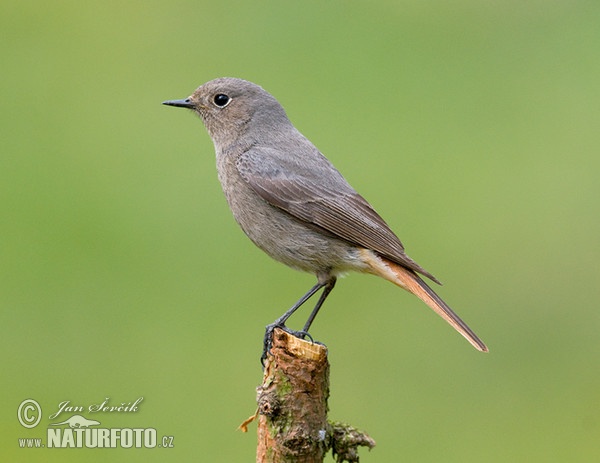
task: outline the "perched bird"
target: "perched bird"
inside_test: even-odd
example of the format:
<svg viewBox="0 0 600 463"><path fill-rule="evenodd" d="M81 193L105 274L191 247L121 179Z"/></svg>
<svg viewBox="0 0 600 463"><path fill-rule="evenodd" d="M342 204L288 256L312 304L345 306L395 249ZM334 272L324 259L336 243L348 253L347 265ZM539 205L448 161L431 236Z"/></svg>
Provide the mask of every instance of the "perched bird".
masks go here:
<svg viewBox="0 0 600 463"><path fill-rule="evenodd" d="M318 281L302 298L266 329L263 360L268 352L274 327L281 327L298 336L305 336L323 303L333 288L339 275L351 271L374 274L392 282L417 296L459 332L479 351L488 352L487 347L477 336L424 281L419 274L439 284L436 278L408 257L400 240L368 202L353 189L342 175L320 151L292 125L283 108L273 96L256 84L236 78L218 78L202 85L188 98L163 102L167 105L191 109L200 116L214 144L219 180L235 219L249 238L261 249L273 258L293 268L314 274ZM324 289L301 332L291 331L285 327L286 321L297 309L320 289Z"/></svg>

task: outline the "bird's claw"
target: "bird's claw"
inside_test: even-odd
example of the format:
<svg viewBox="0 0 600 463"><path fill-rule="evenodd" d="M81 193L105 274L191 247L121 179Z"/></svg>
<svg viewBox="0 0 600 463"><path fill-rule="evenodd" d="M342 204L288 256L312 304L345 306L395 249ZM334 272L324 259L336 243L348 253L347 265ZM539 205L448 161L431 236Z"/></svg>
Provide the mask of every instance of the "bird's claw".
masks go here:
<svg viewBox="0 0 600 463"><path fill-rule="evenodd" d="M272 323L274 324L267 325L265 329L265 335L263 341L263 349L262 354L260 359L262 367L264 368L267 356L270 352L273 342L273 333L276 327L298 338L302 339L309 338L310 342L314 344L315 342L311 335L306 331L296 331L289 328L282 324Z"/></svg>

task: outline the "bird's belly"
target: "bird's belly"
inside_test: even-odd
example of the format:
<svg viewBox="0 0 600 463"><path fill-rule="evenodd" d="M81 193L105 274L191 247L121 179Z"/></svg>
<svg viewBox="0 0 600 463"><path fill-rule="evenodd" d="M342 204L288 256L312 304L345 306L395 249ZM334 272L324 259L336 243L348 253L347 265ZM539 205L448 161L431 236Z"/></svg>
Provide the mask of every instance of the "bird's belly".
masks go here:
<svg viewBox="0 0 600 463"><path fill-rule="evenodd" d="M324 235L291 217L282 218L288 213L278 211L275 215L274 220L264 217L263 226L258 229L253 227L248 227L243 224L243 220L238 221L242 228L251 240L262 250L276 260L296 269L316 274L323 273L336 275L351 270L358 270L366 266L360 261L357 248L346 242L333 237Z"/></svg>

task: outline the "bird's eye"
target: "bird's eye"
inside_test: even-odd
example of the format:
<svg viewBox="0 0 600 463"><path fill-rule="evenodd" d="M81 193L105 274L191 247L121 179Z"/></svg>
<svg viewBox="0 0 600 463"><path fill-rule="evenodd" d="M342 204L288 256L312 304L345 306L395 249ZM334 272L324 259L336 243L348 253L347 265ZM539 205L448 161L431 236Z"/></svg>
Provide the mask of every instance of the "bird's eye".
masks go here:
<svg viewBox="0 0 600 463"><path fill-rule="evenodd" d="M222 108L226 106L231 101L230 97L224 94L216 94L213 100L215 105Z"/></svg>

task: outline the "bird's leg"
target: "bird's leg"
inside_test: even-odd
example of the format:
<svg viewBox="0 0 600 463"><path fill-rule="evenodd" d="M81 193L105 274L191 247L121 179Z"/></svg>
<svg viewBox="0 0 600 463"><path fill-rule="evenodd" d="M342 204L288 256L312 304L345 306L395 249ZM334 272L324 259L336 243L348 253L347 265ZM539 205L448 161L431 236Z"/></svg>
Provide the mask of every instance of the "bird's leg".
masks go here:
<svg viewBox="0 0 600 463"><path fill-rule="evenodd" d="M293 334L297 334L285 327L285 323L294 312L320 289L329 284L327 281L317 283L289 309L280 317L271 324L267 325L263 343L263 350L261 358L261 362L264 366L264 361L267 356L267 352L271 349L273 332L275 328L281 328ZM322 303L321 299L325 300L322 295L317 305L323 304Z"/></svg>
<svg viewBox="0 0 600 463"><path fill-rule="evenodd" d="M303 329L301 333L310 337L310 335L308 335L308 331L311 325L319 311L322 305L334 287L336 283L336 277L332 276L326 283L323 292L314 308L306 322Z"/></svg>

